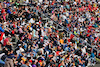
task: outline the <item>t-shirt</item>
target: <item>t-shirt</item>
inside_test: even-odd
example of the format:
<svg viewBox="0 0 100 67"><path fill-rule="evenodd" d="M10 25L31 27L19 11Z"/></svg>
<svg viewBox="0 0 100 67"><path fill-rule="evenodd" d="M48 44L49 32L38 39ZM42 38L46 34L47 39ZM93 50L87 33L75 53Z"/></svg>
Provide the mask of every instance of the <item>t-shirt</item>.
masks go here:
<svg viewBox="0 0 100 67"><path fill-rule="evenodd" d="M24 64L22 65L20 66L22 67L28 67L28 66Z"/></svg>
<svg viewBox="0 0 100 67"><path fill-rule="evenodd" d="M90 57L94 58L95 56L93 52Z"/></svg>
<svg viewBox="0 0 100 67"><path fill-rule="evenodd" d="M30 40L32 37L30 33L28 37Z"/></svg>
<svg viewBox="0 0 100 67"><path fill-rule="evenodd" d="M4 32L4 28L3 30L1 26L0 29L0 31L3 32Z"/></svg>
<svg viewBox="0 0 100 67"><path fill-rule="evenodd" d="M6 38L3 43L3 46L5 46L9 40L7 39L9 38Z"/></svg>
<svg viewBox="0 0 100 67"><path fill-rule="evenodd" d="M37 66L33 64L32 67L36 67Z"/></svg>
<svg viewBox="0 0 100 67"><path fill-rule="evenodd" d="M23 33L23 31L20 27L19 29L19 33Z"/></svg>
<svg viewBox="0 0 100 67"><path fill-rule="evenodd" d="M0 42L3 38L4 33L0 32Z"/></svg>
<svg viewBox="0 0 100 67"><path fill-rule="evenodd" d="M62 39L60 39L60 43L63 44L64 42L64 40Z"/></svg>
<svg viewBox="0 0 100 67"><path fill-rule="evenodd" d="M1 13L4 13L5 11L5 9L2 9Z"/></svg>
<svg viewBox="0 0 100 67"><path fill-rule="evenodd" d="M8 8L7 13L11 14L11 12Z"/></svg>

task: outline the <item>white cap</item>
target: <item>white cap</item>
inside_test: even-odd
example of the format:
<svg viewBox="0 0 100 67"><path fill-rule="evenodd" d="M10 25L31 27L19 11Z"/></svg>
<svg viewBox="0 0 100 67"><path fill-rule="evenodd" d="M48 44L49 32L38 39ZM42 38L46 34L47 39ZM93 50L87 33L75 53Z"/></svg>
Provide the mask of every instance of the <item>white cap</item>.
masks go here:
<svg viewBox="0 0 100 67"><path fill-rule="evenodd" d="M18 44L18 46L21 46L21 44Z"/></svg>

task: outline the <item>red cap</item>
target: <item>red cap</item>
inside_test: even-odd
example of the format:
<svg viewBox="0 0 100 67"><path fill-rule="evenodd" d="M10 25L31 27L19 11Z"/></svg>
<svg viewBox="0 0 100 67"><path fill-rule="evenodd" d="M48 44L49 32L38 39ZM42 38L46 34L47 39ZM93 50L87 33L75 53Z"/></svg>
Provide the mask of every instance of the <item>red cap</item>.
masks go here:
<svg viewBox="0 0 100 67"><path fill-rule="evenodd" d="M32 63L32 60L30 60L28 61Z"/></svg>
<svg viewBox="0 0 100 67"><path fill-rule="evenodd" d="M13 12L14 15L16 12Z"/></svg>

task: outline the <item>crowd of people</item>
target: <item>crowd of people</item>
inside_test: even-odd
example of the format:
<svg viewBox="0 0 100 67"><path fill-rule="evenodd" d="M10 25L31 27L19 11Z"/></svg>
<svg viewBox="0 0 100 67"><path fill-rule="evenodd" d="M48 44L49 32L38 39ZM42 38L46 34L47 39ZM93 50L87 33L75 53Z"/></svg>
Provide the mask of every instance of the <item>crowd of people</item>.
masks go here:
<svg viewBox="0 0 100 67"><path fill-rule="evenodd" d="M80 0L72 1L74 0L70 1L68 0L68 1L60 3L58 2L53 2L52 5L49 6L50 10L48 10L48 8L43 12L48 14L45 14L55 21L60 25L64 26L67 31L69 31L73 32L74 35L78 37L77 41L78 40L79 43L79 38L81 38L84 40L84 43L88 43L92 46L96 47L99 51L100 49L100 1L98 0Z"/></svg>
<svg viewBox="0 0 100 67"><path fill-rule="evenodd" d="M99 51L100 49L100 45L99 47L100 41L100 1L98 0L71 0L73 1L67 0L63 1L57 0L47 1L49 0L30 1L26 0L25 5L24 4L20 5L20 2L8 2L6 1L0 2L0 51L0 67L85 67L90 65L94 65L96 62L96 52L91 53L90 57L86 51L87 46L83 46L81 49L77 48L77 45L80 44L85 45L85 43L89 43L91 46L95 46ZM55 22L56 23L68 31L70 31L72 32L69 37L68 37L64 31L60 32L57 28L56 30L56 25L52 24L53 25L49 25L50 22L49 21ZM43 21L44 16L45 17L50 18L48 21ZM80 41L80 39L81 38L84 40ZM77 38L74 37L77 36Z"/></svg>

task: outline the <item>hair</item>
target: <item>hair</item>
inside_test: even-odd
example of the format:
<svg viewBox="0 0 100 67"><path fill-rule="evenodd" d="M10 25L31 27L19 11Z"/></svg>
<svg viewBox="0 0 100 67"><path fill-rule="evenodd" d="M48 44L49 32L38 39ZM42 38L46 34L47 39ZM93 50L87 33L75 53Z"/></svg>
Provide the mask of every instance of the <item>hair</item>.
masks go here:
<svg viewBox="0 0 100 67"><path fill-rule="evenodd" d="M29 60L25 61L25 65L26 64L30 61L27 61Z"/></svg>

